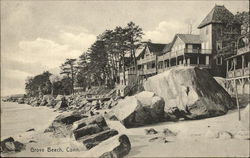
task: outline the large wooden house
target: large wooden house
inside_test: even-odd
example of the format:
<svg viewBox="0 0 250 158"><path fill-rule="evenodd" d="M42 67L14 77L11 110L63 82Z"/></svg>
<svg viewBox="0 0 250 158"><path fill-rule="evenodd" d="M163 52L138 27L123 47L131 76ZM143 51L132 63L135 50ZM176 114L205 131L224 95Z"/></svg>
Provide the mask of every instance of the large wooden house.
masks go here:
<svg viewBox="0 0 250 158"><path fill-rule="evenodd" d="M227 43L223 43L223 39L230 34L233 35L238 34L239 36L240 32L240 25L234 25L230 27L228 27L228 23L233 20L234 16L230 11L223 6L215 5L215 6L208 14L200 24L197 29L200 29L200 38L203 51L204 50L209 50L211 54L211 59L210 64L211 66L210 73L214 76L226 77L226 65L225 58L235 54L236 53L233 48L229 50L226 54L222 51L222 48L224 48L228 47Z"/></svg>
<svg viewBox="0 0 250 158"><path fill-rule="evenodd" d="M238 46L237 50L237 54L230 57L226 59L227 66L226 71L227 71L226 84L227 91L232 94L236 94L236 89L238 94L250 94L250 51L249 46L250 48L249 41L249 37L244 36L239 39L239 41L245 39L244 41L244 45L241 46ZM240 42L236 43L239 45L239 43ZM247 34L248 36L250 35L248 34Z"/></svg>
<svg viewBox="0 0 250 158"><path fill-rule="evenodd" d="M139 81L150 76L160 73L166 70L176 66L193 66L208 70L212 76L226 77L227 70L226 63L225 59L231 56L236 54L235 48L236 44L234 44L232 48L232 43L225 42L225 37L231 36L235 36L240 34L240 25L228 25L234 16L230 11L223 6L215 5L215 6L202 21L198 27L200 31L199 35L189 34L176 34L173 39L171 43L166 44L162 44L149 42L144 42L144 47L137 58L137 77L133 66L129 67L125 77L128 81L123 82L124 75L121 73L120 78L123 87L128 87L130 82L131 83L135 84L135 81L131 81L136 78ZM226 52L224 48L229 48Z"/></svg>

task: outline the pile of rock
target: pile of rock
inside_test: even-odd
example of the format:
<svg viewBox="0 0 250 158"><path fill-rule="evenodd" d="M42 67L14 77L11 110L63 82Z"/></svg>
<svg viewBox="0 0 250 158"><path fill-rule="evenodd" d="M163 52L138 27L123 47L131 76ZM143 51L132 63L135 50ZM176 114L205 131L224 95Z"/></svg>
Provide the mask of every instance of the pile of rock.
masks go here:
<svg viewBox="0 0 250 158"><path fill-rule="evenodd" d="M165 103L162 97L156 96L154 93L150 92L144 91L134 96L130 96L125 98L125 99L120 101L114 110L114 114L123 125L127 128L142 126L148 124L156 123L160 122L164 120L164 109Z"/></svg>
<svg viewBox="0 0 250 158"><path fill-rule="evenodd" d="M86 150L88 150L116 135L118 135L118 131L113 129L110 129L107 124L104 118L100 115L96 115L91 117L78 113L75 112L75 113L59 115L53 122L45 131L46 132L52 132L53 136L58 137L73 137L76 141L80 143L84 146ZM103 151L103 153L99 156L104 155L108 155L112 154L117 155L125 155L129 152L130 148L130 142L127 136L123 135L119 135L121 136L115 138L119 142L115 147L113 143L113 146L112 151Z"/></svg>

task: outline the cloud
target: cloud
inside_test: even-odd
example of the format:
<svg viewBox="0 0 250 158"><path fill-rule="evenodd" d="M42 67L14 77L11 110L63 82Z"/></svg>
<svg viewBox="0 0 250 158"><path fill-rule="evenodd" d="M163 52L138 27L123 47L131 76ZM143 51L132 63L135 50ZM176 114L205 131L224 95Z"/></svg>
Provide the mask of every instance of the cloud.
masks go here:
<svg viewBox="0 0 250 158"><path fill-rule="evenodd" d="M166 43L171 42L171 41L176 33L185 33L187 30L187 24L181 22L176 20L169 20L167 21L161 21L158 25L154 30L145 31L145 34L144 39L146 40L151 39L153 43L154 42L158 42L162 43L164 42Z"/></svg>
<svg viewBox="0 0 250 158"><path fill-rule="evenodd" d="M28 76L33 76L43 72L43 71L48 70L54 73L59 73L59 66L68 58L77 58L85 51L86 51L95 40L96 36L92 34L85 30L83 33L73 33L64 31L60 31L58 34L57 41L55 40L44 38L39 37L34 40L23 40L18 43L18 47L17 51L9 52L4 52L2 55L2 86L1 92L5 94L10 93L8 92L20 93L22 88L22 92L24 92L24 88L25 80Z"/></svg>
<svg viewBox="0 0 250 158"><path fill-rule="evenodd" d="M76 35L72 33L68 32L61 31L60 36L61 37L59 37L61 41L65 44L69 45L69 46L74 49L83 50L81 51L87 50L92 43L96 40L96 36L87 32L87 31L82 32L84 33L80 33Z"/></svg>

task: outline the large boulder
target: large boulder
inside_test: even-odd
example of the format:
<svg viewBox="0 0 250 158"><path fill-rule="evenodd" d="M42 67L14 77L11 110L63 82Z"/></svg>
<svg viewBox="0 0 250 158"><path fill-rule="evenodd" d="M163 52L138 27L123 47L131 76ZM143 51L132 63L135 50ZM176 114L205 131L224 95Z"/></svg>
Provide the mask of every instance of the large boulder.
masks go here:
<svg viewBox="0 0 250 158"><path fill-rule="evenodd" d="M0 149L2 154L2 152L5 153L11 152L15 151L13 152L18 152L25 149L25 145L17 141L15 141L12 137L8 137L10 138L7 138L2 141L1 140L1 145Z"/></svg>
<svg viewBox="0 0 250 158"><path fill-rule="evenodd" d="M63 97L64 98L66 98L62 95L56 95L58 96L54 99L57 101L61 101Z"/></svg>
<svg viewBox="0 0 250 158"><path fill-rule="evenodd" d="M90 125L97 124L100 128L104 129L108 129L106 128L108 127L106 122L103 116L99 115L95 115L97 116L87 117L89 118L83 118L79 120L74 122L72 128L72 130L76 130L85 126Z"/></svg>
<svg viewBox="0 0 250 158"><path fill-rule="evenodd" d="M163 97L165 101L165 110L167 113L169 109L174 108L178 108L180 111L184 111L188 117L188 118L192 119L203 118L221 115L227 113L227 111L235 106L233 101L229 94L225 90L225 89L218 84L215 80L206 70L202 70L196 67L176 67L162 73L149 78L144 82L144 86L145 90L153 92L159 96Z"/></svg>
<svg viewBox="0 0 250 158"><path fill-rule="evenodd" d="M68 103L65 97L62 97L60 101L56 104L55 108L57 109L66 108L68 107Z"/></svg>
<svg viewBox="0 0 250 158"><path fill-rule="evenodd" d="M72 132L71 133L72 126L74 122L79 120L87 116L82 115L78 113L71 113L67 114L62 114L56 117L52 123L44 132L52 132L53 136L58 137L65 137L70 136Z"/></svg>
<svg viewBox="0 0 250 158"><path fill-rule="evenodd" d="M91 135L84 137L80 138L82 139L77 140L82 143L87 150L88 148L88 150L96 146L101 143L101 142L106 140L118 134L118 131L113 129L108 129L110 130L107 130Z"/></svg>
<svg viewBox="0 0 250 158"><path fill-rule="evenodd" d="M90 135L98 133L104 130L96 124L91 124L93 125L88 125L83 127L76 130L74 130L73 135L74 133L74 138L77 140L82 137L88 135Z"/></svg>
<svg viewBox="0 0 250 158"><path fill-rule="evenodd" d="M121 158L125 156L130 152L131 148L131 144L129 139L126 135L122 134L123 135L117 135L104 141L94 148L90 150L92 151L88 153L90 154L85 156L89 157L92 157L107 158L107 157L112 158Z"/></svg>
<svg viewBox="0 0 250 158"><path fill-rule="evenodd" d="M127 97L123 100L121 100L115 108L114 111L115 116L120 120L123 125L127 128L142 126L148 124L156 123L162 121L164 117L164 103L165 105L163 98L156 96L151 92L142 92L134 96Z"/></svg>

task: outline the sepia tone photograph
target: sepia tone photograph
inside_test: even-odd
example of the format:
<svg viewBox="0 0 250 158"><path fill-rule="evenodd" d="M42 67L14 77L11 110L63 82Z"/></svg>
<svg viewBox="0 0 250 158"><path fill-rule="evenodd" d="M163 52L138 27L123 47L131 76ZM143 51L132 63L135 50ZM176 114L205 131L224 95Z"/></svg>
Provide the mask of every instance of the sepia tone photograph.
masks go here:
<svg viewBox="0 0 250 158"><path fill-rule="evenodd" d="M0 0L1 8L1 112L0 134L1 140L0 150L2 157L88 157L111 158L150 157L250 157L250 115L250 85L249 0L243 0L185 0L181 1L175 0L156 1L144 0L92 0Z"/></svg>

